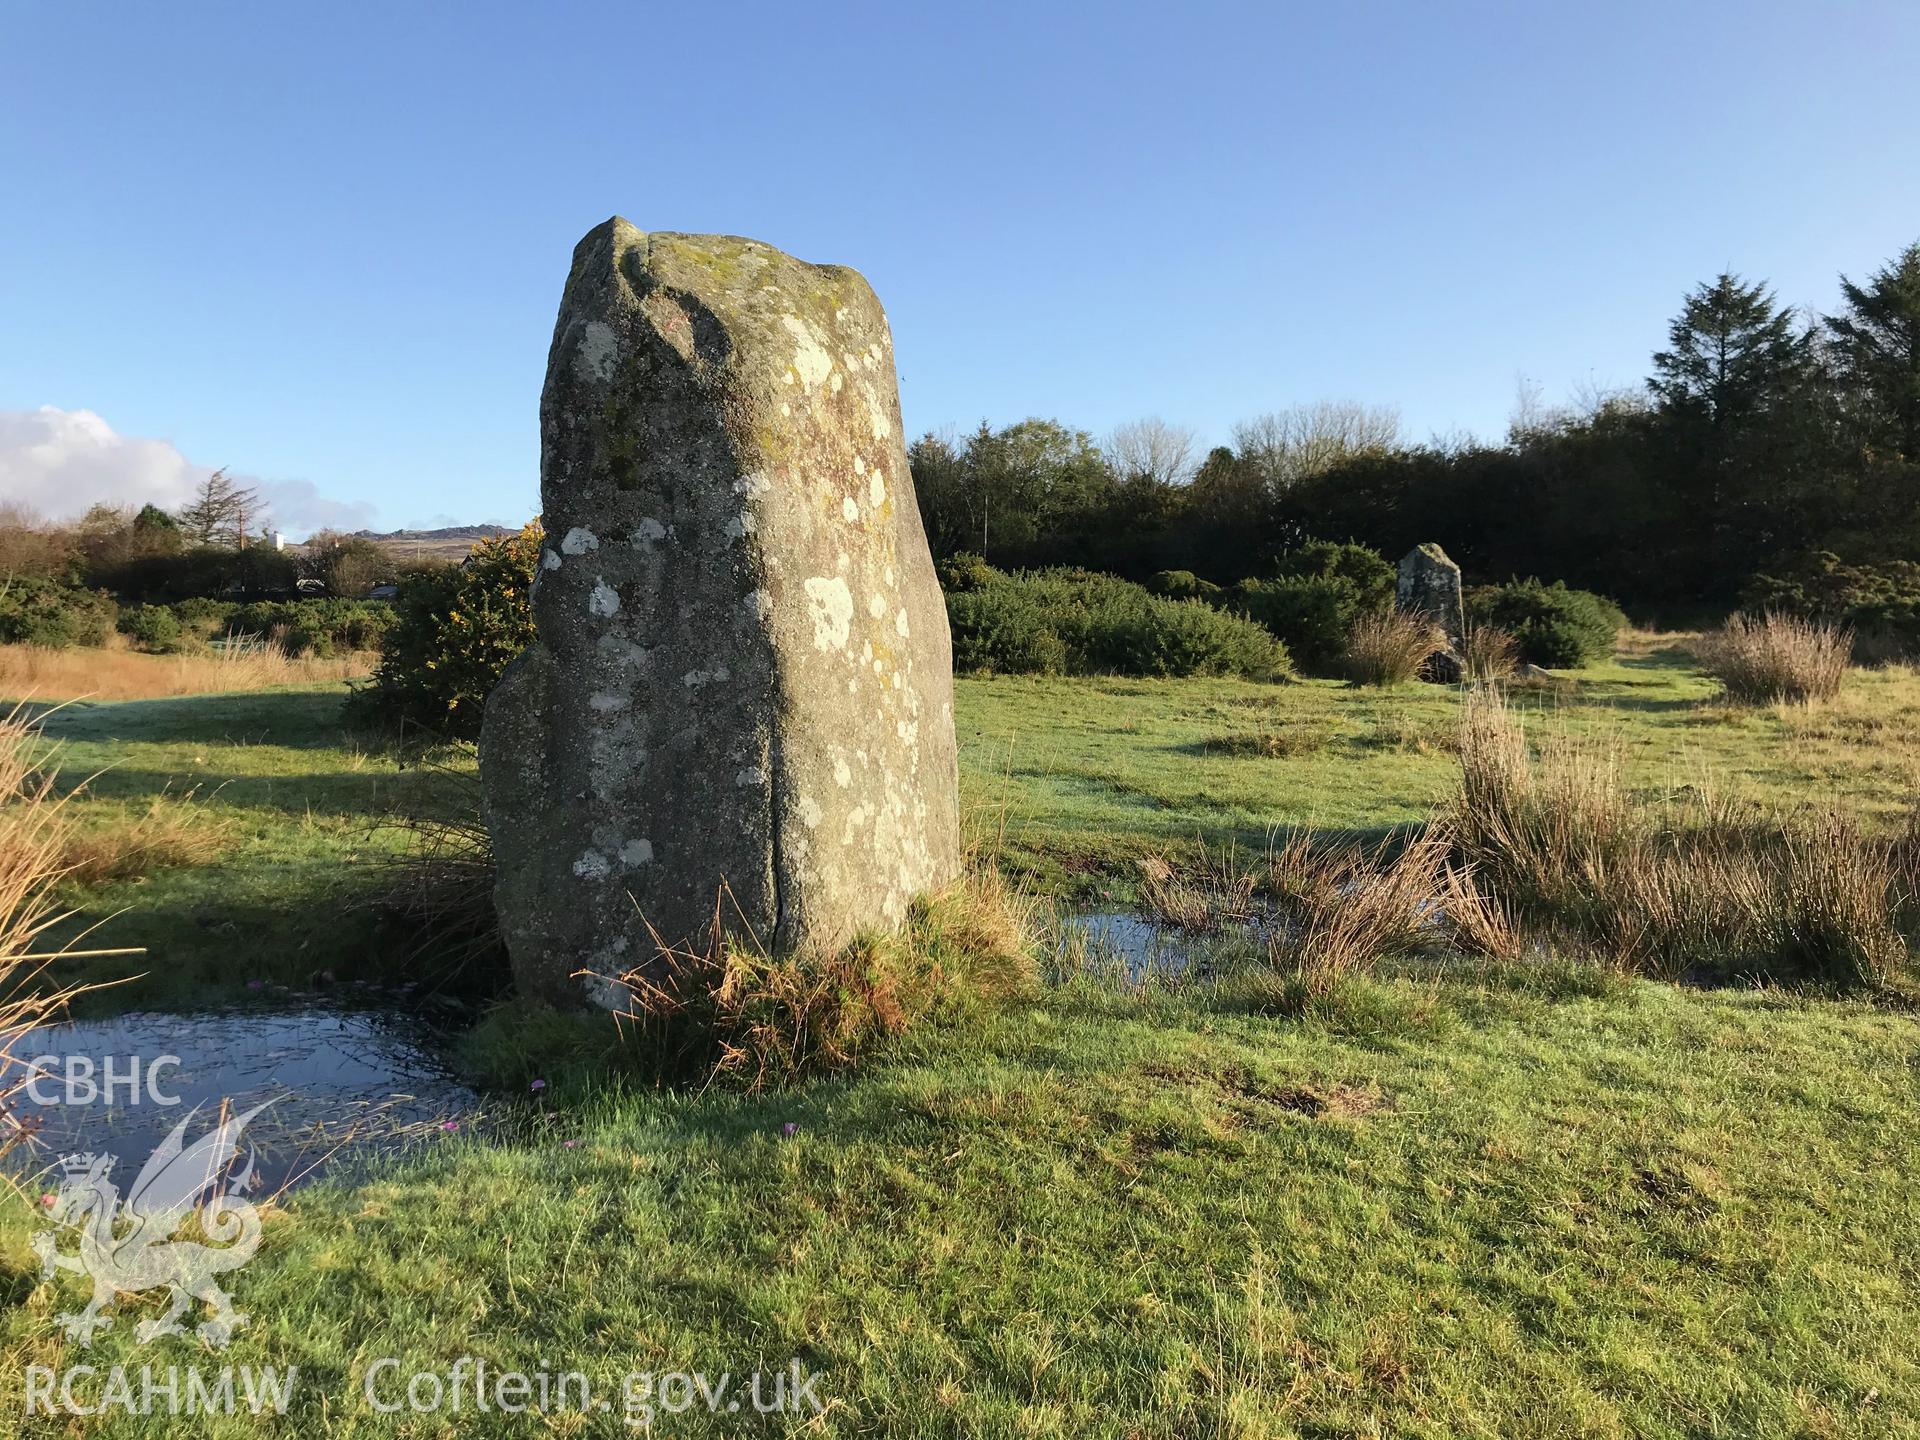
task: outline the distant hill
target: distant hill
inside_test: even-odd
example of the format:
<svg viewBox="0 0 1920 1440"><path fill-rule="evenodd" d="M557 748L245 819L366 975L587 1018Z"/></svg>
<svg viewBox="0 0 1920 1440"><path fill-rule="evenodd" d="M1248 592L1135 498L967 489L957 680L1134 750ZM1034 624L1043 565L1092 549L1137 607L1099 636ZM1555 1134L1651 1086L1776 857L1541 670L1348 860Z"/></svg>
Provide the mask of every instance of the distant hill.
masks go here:
<svg viewBox="0 0 1920 1440"><path fill-rule="evenodd" d="M375 532L365 529L353 532L353 538L362 538L383 543L400 543L451 540L475 541L500 535L517 533L518 528L497 524L466 525L421 530L403 529L387 532Z"/></svg>
<svg viewBox="0 0 1920 1440"><path fill-rule="evenodd" d="M366 539L384 547L411 556L438 555L453 558L463 557L476 542L491 537L518 533L519 527L496 524L481 524L427 529L401 529L389 532L375 532L365 529L353 532L353 538Z"/></svg>

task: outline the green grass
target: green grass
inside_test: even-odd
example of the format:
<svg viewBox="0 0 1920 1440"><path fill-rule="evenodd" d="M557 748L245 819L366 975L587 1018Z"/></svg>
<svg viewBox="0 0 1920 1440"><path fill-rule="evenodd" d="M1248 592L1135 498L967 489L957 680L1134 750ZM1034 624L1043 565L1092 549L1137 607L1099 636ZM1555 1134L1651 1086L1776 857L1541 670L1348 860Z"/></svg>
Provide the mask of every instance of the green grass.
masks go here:
<svg viewBox="0 0 1920 1440"><path fill-rule="evenodd" d="M1900 1004L1757 990L1699 990L1544 971L1359 980L1295 1017L1250 1012L1235 986L1056 986L967 1032L915 1033L861 1075L769 1096L661 1094L553 1071L549 1122L519 1113L496 1144L452 1136L359 1189L309 1189L272 1217L263 1251L231 1284L254 1323L222 1357L132 1345L126 1320L82 1355L50 1326L80 1291L36 1283L27 1205L0 1208L0 1416L17 1417L24 1364L297 1364L296 1412L276 1425L243 1418L194 1433L371 1436L621 1433L614 1417L378 1416L360 1402L359 1379L377 1357L443 1372L462 1354L501 1368L577 1368L603 1382L630 1371L814 1368L830 1411L814 1428L662 1416L664 1433L955 1436L1427 1435L1764 1436L1910 1434L1920 1427L1920 1198L1920 1020ZM1202 841L1260 845L1270 827L1303 824L1370 834L1422 818L1452 785L1453 694L1424 687L1385 693L1321 684L970 679L957 692L965 795L982 845L1057 892L1124 890L1132 855ZM384 962L380 936L338 918L378 881L370 813L433 782L339 733L332 695L290 692L95 707L58 717L70 778L111 763L82 806L135 805L162 787L188 788L234 835L221 857L80 896L91 914L129 904L100 942L153 944L148 978L107 997L116 1006L238 995L245 976ZM1882 824L1903 813L1920 748L1920 681L1907 671L1855 676L1839 703L1812 711L1730 712L1668 646L1647 645L1537 704L1620 737L1633 784L1658 790L1711 767L1735 787L1785 803L1838 796ZM172 1436L182 1422L117 1416L61 1422L46 1434Z"/></svg>
<svg viewBox="0 0 1920 1440"><path fill-rule="evenodd" d="M360 1405L358 1383L375 1358L441 1371L465 1353L506 1369L558 1362L607 1383L627 1369L773 1370L795 1357L822 1373L828 1435L1772 1435L1902 1433L1920 1412L1912 1334L1920 1315L1913 1019L1863 1005L1750 993L1695 994L1639 983L1610 1000L1562 1000L1400 984L1300 1023L1233 1014L1194 996L1058 992L966 1040L935 1040L860 1079L769 1098L559 1094L563 1119L544 1139L492 1147L458 1141L357 1191L309 1191L270 1225L267 1246L233 1286L255 1318L225 1360L300 1367L302 1407L279 1434L524 1434L499 1418L409 1429ZM22 1363L75 1363L48 1331L55 1294L13 1269L10 1386ZM85 1359L139 1363L121 1325ZM88 1433L166 1435L165 1423L117 1417ZM740 1434L684 1416L668 1433Z"/></svg>
<svg viewBox="0 0 1920 1440"><path fill-rule="evenodd" d="M1062 680L1009 677L962 679L957 694L964 800L983 844L1048 889L1088 897L1125 880L1130 857L1203 841L1261 848L1272 829L1298 826L1372 836L1426 818L1456 783L1457 692L1423 685L1383 691L1324 680L1271 684L1223 680ZM1642 640L1611 663L1581 672L1561 689L1522 694L1516 703L1574 731L1605 732L1619 741L1628 782L1652 793L1698 782L1709 773L1723 787L1779 805L1837 798L1881 825L1902 821L1920 787L1920 678L1908 669L1854 673L1840 702L1806 712L1787 707L1739 710L1717 703L1717 685L1693 669L1671 637Z"/></svg>

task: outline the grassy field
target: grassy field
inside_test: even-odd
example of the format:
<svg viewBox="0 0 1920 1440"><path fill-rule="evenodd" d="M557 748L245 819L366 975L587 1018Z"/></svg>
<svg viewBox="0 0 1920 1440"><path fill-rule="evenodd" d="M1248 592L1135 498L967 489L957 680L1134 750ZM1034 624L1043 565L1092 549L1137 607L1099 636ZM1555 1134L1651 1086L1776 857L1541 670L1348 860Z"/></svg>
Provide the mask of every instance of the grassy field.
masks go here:
<svg viewBox="0 0 1920 1440"><path fill-rule="evenodd" d="M199 1434L387 1436L625 1433L617 1378L629 1372L778 1370L795 1359L818 1374L824 1416L657 1415L668 1434L990 1435L1894 1435L1920 1429L1920 1198L1920 1022L1903 1003L1756 989L1701 990L1542 967L1373 978L1289 1016L1258 1013L1224 985L1061 982L968 1032L916 1032L863 1074L773 1095L663 1094L567 1076L558 1033L517 1021L518 1063L554 1081L494 1144L452 1135L365 1187L300 1191L270 1218L265 1246L232 1287L255 1320L217 1363L299 1367L293 1410L282 1420L199 1421ZM48 719L85 824L104 835L143 821L176 838L143 872L75 892L103 943L149 945L143 977L94 999L109 1008L246 1000L391 968L392 941L367 903L400 839L375 820L446 782L340 730L336 685L67 707ZM957 694L965 797L979 848L1055 896L1126 900L1138 855L1229 842L1258 849L1277 826L1376 834L1426 817L1454 786L1457 694L1426 687L1373 693L1325 683L1078 681L962 679ZM1920 753L1920 678L1901 670L1856 674L1839 702L1809 710L1729 711L1670 638L1637 637L1616 660L1525 702L1620 742L1630 784L1656 794L1702 778L1783 806L1836 797L1878 826L1905 820ZM361 1397L377 1360L443 1373L468 1354L498 1369L580 1369L615 1408L586 1414L381 1414ZM77 1292L38 1283L24 1202L0 1219L4 1433L29 1364L216 1363L192 1347L134 1347L125 1321L82 1356L49 1323ZM173 1435L181 1422L116 1414L43 1423L48 1434Z"/></svg>

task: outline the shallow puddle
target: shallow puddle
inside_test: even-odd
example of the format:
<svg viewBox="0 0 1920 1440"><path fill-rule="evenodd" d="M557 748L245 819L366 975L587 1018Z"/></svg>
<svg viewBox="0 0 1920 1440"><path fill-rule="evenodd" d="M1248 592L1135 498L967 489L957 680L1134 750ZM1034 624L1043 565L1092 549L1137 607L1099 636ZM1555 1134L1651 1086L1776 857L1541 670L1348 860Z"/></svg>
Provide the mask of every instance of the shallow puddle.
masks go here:
<svg viewBox="0 0 1920 1440"><path fill-rule="evenodd" d="M235 1167L252 1162L253 1195L266 1195L362 1160L468 1129L478 1116L479 1098L453 1076L427 1027L400 1014L315 1007L292 1012L245 1010L192 1014L138 1013L36 1029L16 1039L11 1050L17 1060L37 1062L39 1078L8 1101L9 1119L31 1131L31 1141L8 1156L14 1172L57 1178L63 1157L79 1153L111 1155L117 1179L131 1181L155 1150L185 1118L187 1146L219 1126L223 1113L237 1116L264 1105L245 1127Z"/></svg>
<svg viewBox="0 0 1920 1440"><path fill-rule="evenodd" d="M1063 916L1061 922L1064 937L1063 958L1071 959L1065 952L1077 946L1083 967L1096 972L1123 966L1127 982L1137 985L1151 976L1182 975L1205 961L1208 948L1203 939L1128 911L1093 911Z"/></svg>

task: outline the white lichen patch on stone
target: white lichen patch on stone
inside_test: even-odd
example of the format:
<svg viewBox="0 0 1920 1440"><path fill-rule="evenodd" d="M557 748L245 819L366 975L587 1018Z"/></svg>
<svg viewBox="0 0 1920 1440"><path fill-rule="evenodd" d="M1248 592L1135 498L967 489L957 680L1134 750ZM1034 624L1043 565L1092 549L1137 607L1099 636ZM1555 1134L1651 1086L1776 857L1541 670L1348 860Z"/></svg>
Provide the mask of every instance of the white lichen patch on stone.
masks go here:
<svg viewBox="0 0 1920 1440"><path fill-rule="evenodd" d="M654 517L643 517L636 525L631 533L633 544L649 546L666 537L668 533L667 527Z"/></svg>
<svg viewBox="0 0 1920 1440"><path fill-rule="evenodd" d="M756 767L747 767L737 771L734 778L735 785L741 787L764 787L768 781L765 771Z"/></svg>
<svg viewBox="0 0 1920 1440"><path fill-rule="evenodd" d="M868 381L862 378L859 388L868 412L870 428L873 438L880 441L888 441L893 434L891 422L878 394Z"/></svg>
<svg viewBox="0 0 1920 1440"><path fill-rule="evenodd" d="M869 478L869 504L876 509L883 504L886 498L887 490L882 476L877 469Z"/></svg>
<svg viewBox="0 0 1920 1440"><path fill-rule="evenodd" d="M560 569L562 561L559 555L550 549L545 549L542 555L542 566L549 571Z"/></svg>
<svg viewBox="0 0 1920 1440"><path fill-rule="evenodd" d="M797 347L791 366L804 388L811 389L827 381L834 369L833 360L814 328L796 315L781 316L782 325L794 339Z"/></svg>
<svg viewBox="0 0 1920 1440"><path fill-rule="evenodd" d="M747 595L743 603L748 613L758 620L765 620L772 614L774 603L771 595L765 588L756 588Z"/></svg>
<svg viewBox="0 0 1920 1440"><path fill-rule="evenodd" d="M804 583L814 627L814 645L819 650L844 650L848 642L853 609L852 595L844 577L810 577Z"/></svg>
<svg viewBox="0 0 1920 1440"><path fill-rule="evenodd" d="M650 839L643 837L627 840L620 850L620 859L626 866L635 867L650 863L655 857Z"/></svg>
<svg viewBox="0 0 1920 1440"><path fill-rule="evenodd" d="M707 669L697 669L685 673L682 678L684 686L691 689L714 683L724 682L730 678L730 672L725 665L717 665Z"/></svg>
<svg viewBox="0 0 1920 1440"><path fill-rule="evenodd" d="M615 692L595 692L589 698L589 705L595 712L605 714L625 709L630 704L630 697Z"/></svg>
<svg viewBox="0 0 1920 1440"><path fill-rule="evenodd" d="M801 795L796 803L796 813L801 822L809 829L817 828L824 816L819 803L809 796Z"/></svg>
<svg viewBox="0 0 1920 1440"><path fill-rule="evenodd" d="M619 345L615 332L607 325L594 320L584 326L576 361L577 372L581 378L604 382L612 379L618 367Z"/></svg>
<svg viewBox="0 0 1920 1440"><path fill-rule="evenodd" d="M598 650L617 664L636 667L645 665L650 661L651 653L648 649L617 634L609 633L601 636L596 645Z"/></svg>
<svg viewBox="0 0 1920 1440"><path fill-rule="evenodd" d="M851 769L844 758L836 754L833 761L834 771L834 777L837 785L842 788L847 788L851 782Z"/></svg>
<svg viewBox="0 0 1920 1440"><path fill-rule="evenodd" d="M909 626L908 611L904 608L900 608L896 614L894 627L898 635L903 639L908 638L910 633Z"/></svg>
<svg viewBox="0 0 1920 1440"><path fill-rule="evenodd" d="M611 872L611 863L605 855L590 849L583 852L573 863L572 872L577 877L596 881L605 879Z"/></svg>
<svg viewBox="0 0 1920 1440"><path fill-rule="evenodd" d="M590 615L603 618L609 618L619 613L621 606L620 598L615 590L605 582L604 578L596 577L596 582L589 595L587 608Z"/></svg>
<svg viewBox="0 0 1920 1440"><path fill-rule="evenodd" d="M871 619L878 620L884 617L887 609L887 601L885 597L877 592L870 594L868 604L868 612Z"/></svg>
<svg viewBox="0 0 1920 1440"><path fill-rule="evenodd" d="M851 496L843 497L842 506L842 515L844 520L851 523L858 522L860 518L860 510L857 501Z"/></svg>
<svg viewBox="0 0 1920 1440"><path fill-rule="evenodd" d="M560 547L563 555L578 556L599 549L599 538L591 531L582 527L572 527L564 536Z"/></svg>
<svg viewBox="0 0 1920 1440"><path fill-rule="evenodd" d="M626 1013L633 1006L633 994L628 988L609 976L591 971L582 971L579 978L582 991L591 1005L602 1010Z"/></svg>

